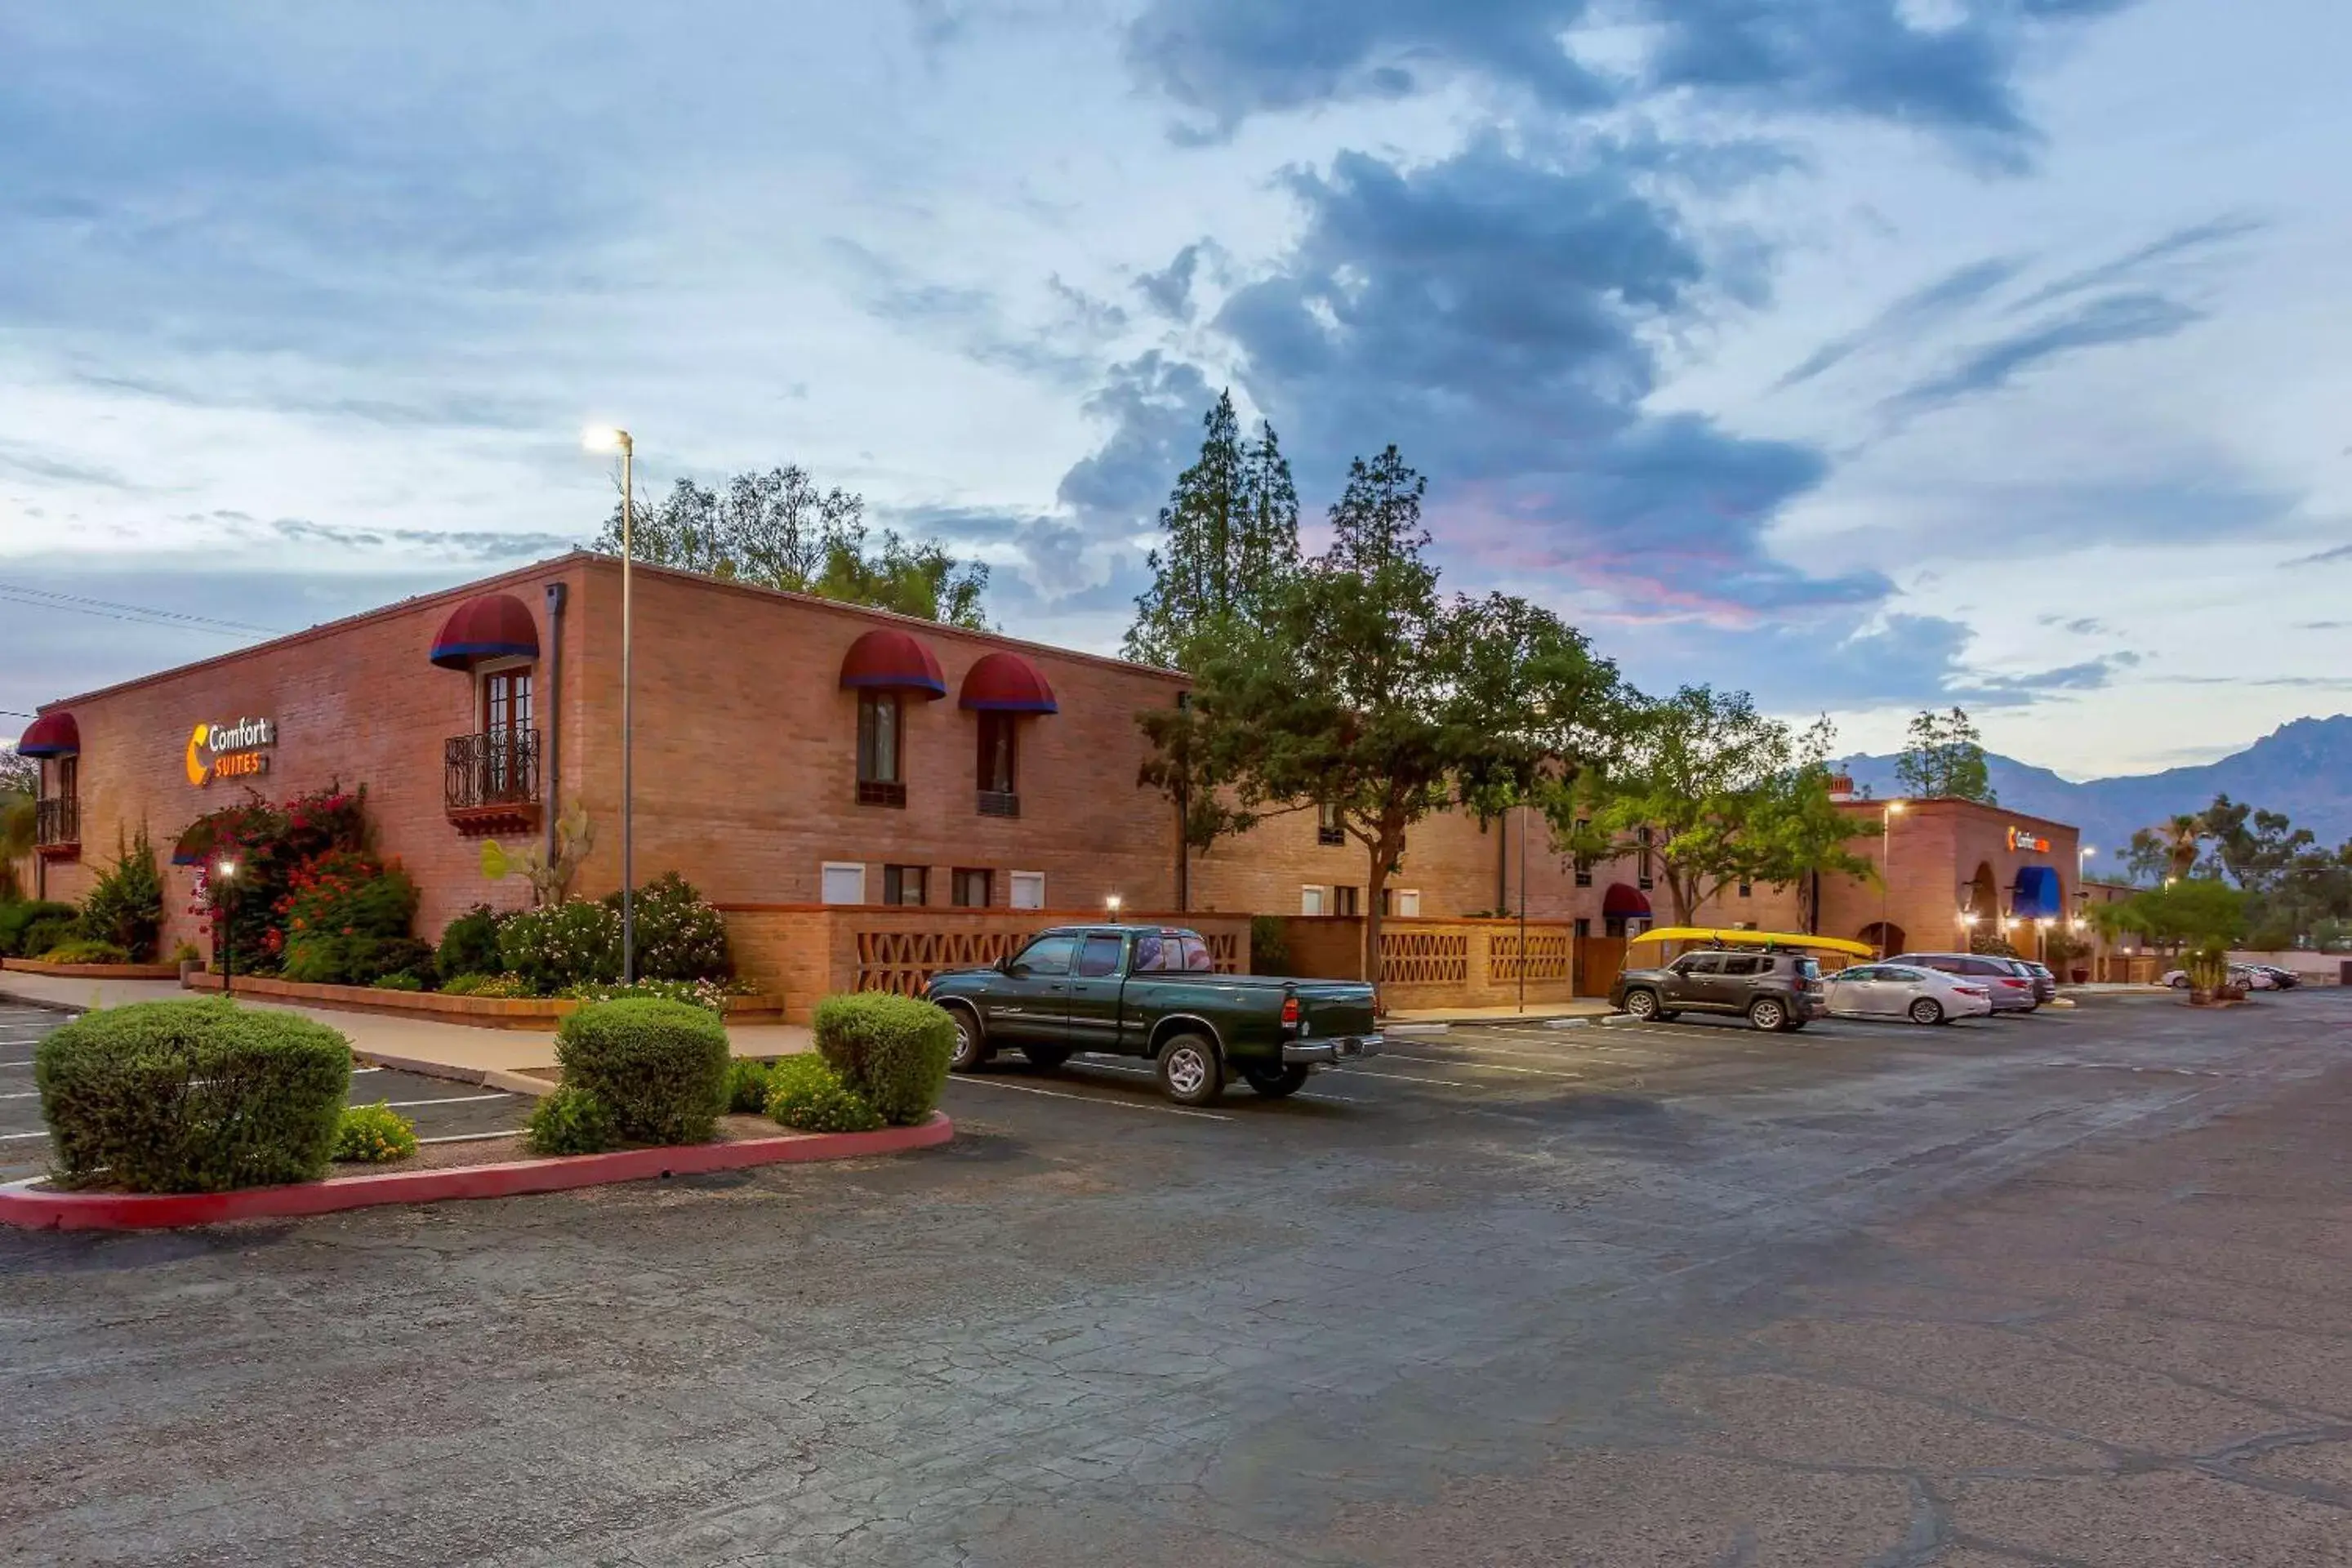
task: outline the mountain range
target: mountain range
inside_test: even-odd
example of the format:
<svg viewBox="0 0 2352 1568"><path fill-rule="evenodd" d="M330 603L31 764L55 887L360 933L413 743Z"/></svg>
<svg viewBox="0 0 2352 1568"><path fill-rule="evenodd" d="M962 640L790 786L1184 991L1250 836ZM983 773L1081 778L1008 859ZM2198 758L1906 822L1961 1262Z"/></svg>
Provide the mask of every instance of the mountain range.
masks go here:
<svg viewBox="0 0 2352 1568"><path fill-rule="evenodd" d="M2323 845L2334 846L2352 837L2352 715L2293 720L2242 751L2213 762L2147 773L2074 782L2046 769L1988 752L1988 773L2000 804L2022 813L2074 825L2081 830L2082 843L2099 848L2088 863L2093 877L2124 877L2122 852L2136 829L2158 825L2172 815L2200 810L2218 794L2287 816L2296 826L2310 828ZM1894 756L1857 755L1837 764L1862 789L1881 797L1901 794Z"/></svg>

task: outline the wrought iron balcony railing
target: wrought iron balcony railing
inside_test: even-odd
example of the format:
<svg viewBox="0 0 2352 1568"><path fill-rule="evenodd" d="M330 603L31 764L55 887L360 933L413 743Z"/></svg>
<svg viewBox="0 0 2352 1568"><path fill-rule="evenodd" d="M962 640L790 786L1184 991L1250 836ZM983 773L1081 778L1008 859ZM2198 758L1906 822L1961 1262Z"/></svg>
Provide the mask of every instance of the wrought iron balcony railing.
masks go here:
<svg viewBox="0 0 2352 1568"><path fill-rule="evenodd" d="M78 796L40 799L37 804L35 842L37 848L58 847L79 845L79 813Z"/></svg>
<svg viewBox="0 0 2352 1568"><path fill-rule="evenodd" d="M541 732L534 730L505 730L450 737L445 743L445 801L449 813L459 814L488 808L533 806L541 801Z"/></svg>

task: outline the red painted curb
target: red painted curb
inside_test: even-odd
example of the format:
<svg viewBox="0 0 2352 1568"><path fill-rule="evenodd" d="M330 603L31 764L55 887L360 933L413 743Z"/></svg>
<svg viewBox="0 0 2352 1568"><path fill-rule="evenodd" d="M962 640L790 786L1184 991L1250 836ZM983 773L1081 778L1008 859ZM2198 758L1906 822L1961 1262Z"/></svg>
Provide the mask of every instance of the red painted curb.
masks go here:
<svg viewBox="0 0 2352 1568"><path fill-rule="evenodd" d="M787 1163L836 1160L898 1152L946 1143L953 1135L952 1122L936 1111L924 1124L861 1133L814 1134L520 1161L452 1169L357 1174L306 1183L208 1194L164 1194L40 1192L20 1187L0 1189L0 1224L37 1229L130 1229L175 1227L247 1218L302 1216L383 1205L517 1196L601 1184Z"/></svg>

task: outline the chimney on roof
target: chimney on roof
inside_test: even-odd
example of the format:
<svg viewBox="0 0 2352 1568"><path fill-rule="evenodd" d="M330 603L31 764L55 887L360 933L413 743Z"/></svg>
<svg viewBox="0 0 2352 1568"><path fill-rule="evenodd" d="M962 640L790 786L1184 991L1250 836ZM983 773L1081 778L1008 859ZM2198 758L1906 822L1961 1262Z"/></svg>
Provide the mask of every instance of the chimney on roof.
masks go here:
<svg viewBox="0 0 2352 1568"><path fill-rule="evenodd" d="M1830 798L1836 803L1851 802L1855 799L1854 784L1851 775L1844 773L1832 774L1829 781Z"/></svg>

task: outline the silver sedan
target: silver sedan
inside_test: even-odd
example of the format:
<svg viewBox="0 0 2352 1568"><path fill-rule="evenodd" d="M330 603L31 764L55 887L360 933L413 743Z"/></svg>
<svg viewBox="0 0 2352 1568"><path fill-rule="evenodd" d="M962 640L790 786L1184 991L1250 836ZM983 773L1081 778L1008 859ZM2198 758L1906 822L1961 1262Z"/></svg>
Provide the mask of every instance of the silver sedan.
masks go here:
<svg viewBox="0 0 2352 1568"><path fill-rule="evenodd" d="M1913 965L1877 963L1852 967L1827 977L1827 1008L1832 1016L1905 1018L1922 1026L1941 1024L1954 1017L1986 1016L1993 1010L1990 988L1961 976Z"/></svg>

